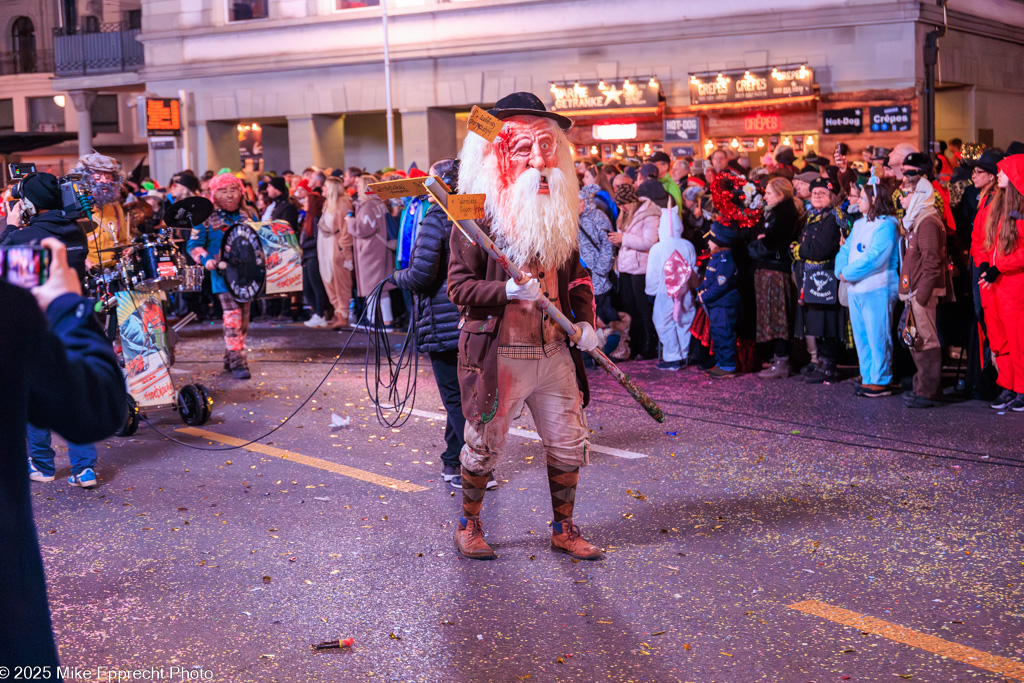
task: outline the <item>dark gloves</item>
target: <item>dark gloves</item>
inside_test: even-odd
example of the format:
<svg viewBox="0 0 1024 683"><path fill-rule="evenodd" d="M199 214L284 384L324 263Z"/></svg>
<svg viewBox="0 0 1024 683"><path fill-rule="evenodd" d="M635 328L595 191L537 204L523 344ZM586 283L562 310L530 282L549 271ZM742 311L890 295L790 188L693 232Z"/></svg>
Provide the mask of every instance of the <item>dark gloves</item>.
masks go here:
<svg viewBox="0 0 1024 683"><path fill-rule="evenodd" d="M982 277L989 283L994 283L1000 274L998 267L994 266L989 266L983 271Z"/></svg>

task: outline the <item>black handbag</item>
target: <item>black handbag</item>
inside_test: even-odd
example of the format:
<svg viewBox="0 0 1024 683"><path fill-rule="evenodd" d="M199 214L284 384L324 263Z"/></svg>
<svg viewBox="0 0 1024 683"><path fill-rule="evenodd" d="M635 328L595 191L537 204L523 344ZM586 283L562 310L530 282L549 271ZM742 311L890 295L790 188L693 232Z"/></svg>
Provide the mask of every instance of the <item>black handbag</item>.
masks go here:
<svg viewBox="0 0 1024 683"><path fill-rule="evenodd" d="M835 264L833 260L825 262L805 262L803 269L803 300L805 304L833 305L838 303L838 296L839 282L834 272Z"/></svg>
<svg viewBox="0 0 1024 683"><path fill-rule="evenodd" d="M921 338L917 330L915 317L913 314L911 301L909 299L906 303L897 328L900 341L903 346L909 350L915 349L921 342Z"/></svg>

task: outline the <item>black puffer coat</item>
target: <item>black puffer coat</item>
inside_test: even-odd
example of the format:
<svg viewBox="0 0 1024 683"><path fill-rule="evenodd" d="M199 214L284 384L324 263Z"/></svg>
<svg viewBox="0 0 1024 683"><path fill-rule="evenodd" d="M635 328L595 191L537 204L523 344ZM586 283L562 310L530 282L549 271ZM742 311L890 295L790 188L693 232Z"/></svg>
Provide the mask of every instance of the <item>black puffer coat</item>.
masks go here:
<svg viewBox="0 0 1024 683"><path fill-rule="evenodd" d="M397 287L416 294L417 336L417 350L421 352L443 352L457 349L460 332L459 327L460 313L447 297L447 276L450 253L449 240L453 225L440 207L433 205L428 211L420 223L411 252L409 267L393 273L393 279Z"/></svg>

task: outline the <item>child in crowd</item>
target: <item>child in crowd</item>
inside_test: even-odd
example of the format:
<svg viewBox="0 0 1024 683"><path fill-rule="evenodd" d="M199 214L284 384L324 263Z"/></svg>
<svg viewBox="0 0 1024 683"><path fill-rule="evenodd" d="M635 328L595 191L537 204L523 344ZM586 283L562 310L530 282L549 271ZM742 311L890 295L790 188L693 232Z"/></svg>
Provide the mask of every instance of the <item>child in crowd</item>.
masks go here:
<svg viewBox="0 0 1024 683"><path fill-rule="evenodd" d="M709 319L711 338L717 364L706 373L712 378L719 379L734 377L736 373L736 335L737 315L740 302L737 271L731 248L737 237L731 228L716 222L712 224L709 239L710 259L706 268L703 282L698 290L698 298L705 308Z"/></svg>
<svg viewBox="0 0 1024 683"><path fill-rule="evenodd" d="M688 240L682 238L683 224L676 211L663 211L659 227L659 240L651 249L648 256L645 289L646 295L654 297L654 325L662 345L661 359L658 364L659 370L678 371L687 364L691 325L696 313L692 293L696 280L696 250Z"/></svg>

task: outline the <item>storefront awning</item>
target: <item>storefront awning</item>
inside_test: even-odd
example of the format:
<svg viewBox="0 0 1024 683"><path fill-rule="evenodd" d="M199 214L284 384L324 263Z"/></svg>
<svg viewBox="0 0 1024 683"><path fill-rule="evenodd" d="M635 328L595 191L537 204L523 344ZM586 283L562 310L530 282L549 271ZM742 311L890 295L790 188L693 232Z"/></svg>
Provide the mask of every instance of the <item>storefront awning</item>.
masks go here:
<svg viewBox="0 0 1024 683"><path fill-rule="evenodd" d="M13 133L0 134L0 155L8 155L13 153L29 151L58 144L78 138L76 133L48 132L15 132Z"/></svg>

